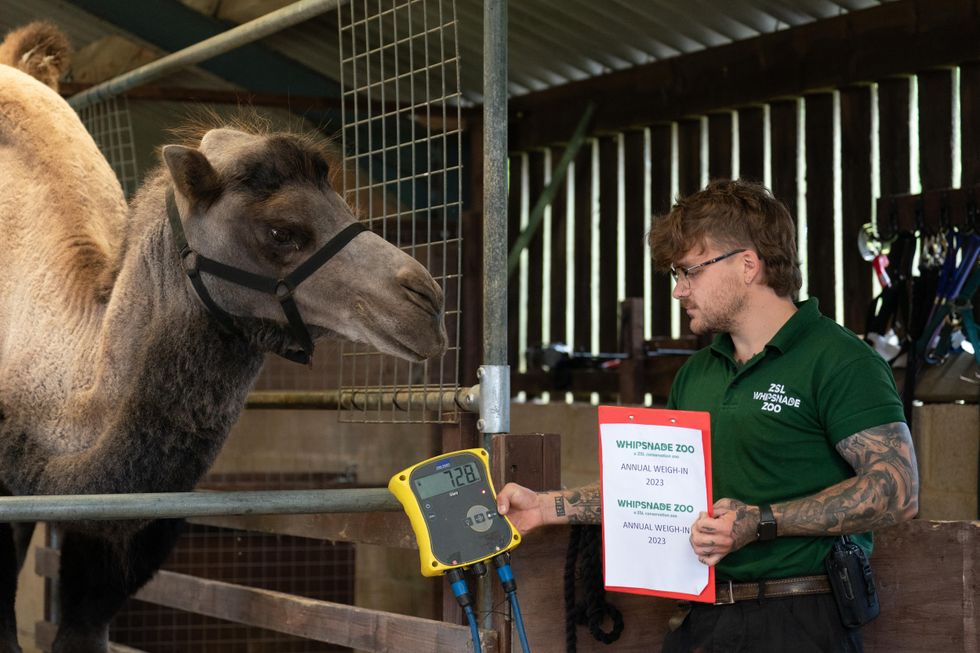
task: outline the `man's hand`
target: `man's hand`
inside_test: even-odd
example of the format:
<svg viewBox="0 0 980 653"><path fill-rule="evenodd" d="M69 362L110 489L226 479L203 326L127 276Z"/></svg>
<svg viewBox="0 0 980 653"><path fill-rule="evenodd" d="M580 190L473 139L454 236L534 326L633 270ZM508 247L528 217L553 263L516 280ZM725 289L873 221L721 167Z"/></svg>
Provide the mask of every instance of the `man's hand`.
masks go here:
<svg viewBox="0 0 980 653"><path fill-rule="evenodd" d="M515 483L507 483L497 495L497 510L502 515L506 515L522 535L545 523L545 516L543 510L543 502L547 497Z"/></svg>
<svg viewBox="0 0 980 653"><path fill-rule="evenodd" d="M507 483L497 495L498 513L507 516L522 535L539 526L547 524L600 524L601 500L598 484L590 485L575 489L538 493L514 483Z"/></svg>
<svg viewBox="0 0 980 653"><path fill-rule="evenodd" d="M707 513L701 512L692 527L690 538L691 545L699 560L705 565L714 566L727 554L755 541L760 517L758 506L749 506L738 500L725 498L716 501L713 507L715 517L709 517Z"/></svg>

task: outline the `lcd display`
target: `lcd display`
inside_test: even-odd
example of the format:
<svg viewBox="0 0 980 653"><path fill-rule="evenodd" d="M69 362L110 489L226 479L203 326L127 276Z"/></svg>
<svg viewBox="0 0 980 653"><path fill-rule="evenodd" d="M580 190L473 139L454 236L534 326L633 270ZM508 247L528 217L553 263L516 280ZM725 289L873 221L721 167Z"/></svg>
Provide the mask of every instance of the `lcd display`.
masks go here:
<svg viewBox="0 0 980 653"><path fill-rule="evenodd" d="M414 480L415 485L418 496L422 500L460 488L481 481L479 467L476 463L470 462L463 465L449 468Z"/></svg>

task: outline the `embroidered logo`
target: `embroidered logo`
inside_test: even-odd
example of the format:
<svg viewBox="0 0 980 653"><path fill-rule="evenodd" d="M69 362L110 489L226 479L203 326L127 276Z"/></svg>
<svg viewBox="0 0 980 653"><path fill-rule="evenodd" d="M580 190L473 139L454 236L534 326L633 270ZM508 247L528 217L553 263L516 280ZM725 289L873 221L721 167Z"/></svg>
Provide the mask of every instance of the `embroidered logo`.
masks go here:
<svg viewBox="0 0 980 653"><path fill-rule="evenodd" d="M788 396L785 391L785 387L783 384L771 383L769 387L768 391L757 391L753 393L753 399L762 402L761 410L774 413L779 413L784 406L795 408L800 408L800 399L795 397Z"/></svg>

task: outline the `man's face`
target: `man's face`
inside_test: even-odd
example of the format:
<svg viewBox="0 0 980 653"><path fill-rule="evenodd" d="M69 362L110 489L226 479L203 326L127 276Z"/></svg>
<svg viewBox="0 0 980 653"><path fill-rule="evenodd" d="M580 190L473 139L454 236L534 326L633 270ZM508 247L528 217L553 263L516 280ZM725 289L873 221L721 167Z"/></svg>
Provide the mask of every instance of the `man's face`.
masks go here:
<svg viewBox="0 0 980 653"><path fill-rule="evenodd" d="M722 250L709 246L692 248L674 264L676 283L672 294L679 301L689 317L691 331L696 334L732 332L745 308L747 291L738 274L740 268L738 256L741 250Z"/></svg>

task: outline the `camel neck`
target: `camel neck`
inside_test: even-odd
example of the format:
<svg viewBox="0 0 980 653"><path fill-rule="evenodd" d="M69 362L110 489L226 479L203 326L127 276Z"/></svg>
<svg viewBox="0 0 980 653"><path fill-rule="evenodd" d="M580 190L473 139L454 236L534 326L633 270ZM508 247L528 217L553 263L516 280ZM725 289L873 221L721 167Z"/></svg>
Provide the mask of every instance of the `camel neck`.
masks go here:
<svg viewBox="0 0 980 653"><path fill-rule="evenodd" d="M96 493L138 491L173 491L190 489L207 470L243 408L246 396L261 366L263 355L243 341L218 331L190 291L161 212L159 224L149 225L136 240L131 241L107 311L95 356L98 373L93 386L80 396L79 408L85 419L72 421L88 425L84 432L65 434L74 442L73 450L50 460L44 479L57 485L44 491ZM54 464L60 473L51 473ZM100 434L93 442L91 433Z"/></svg>

